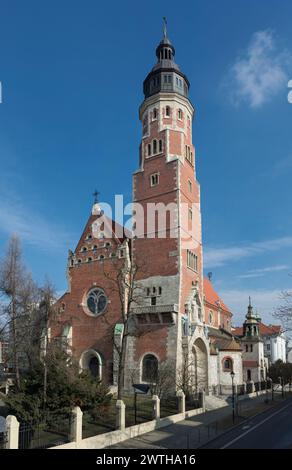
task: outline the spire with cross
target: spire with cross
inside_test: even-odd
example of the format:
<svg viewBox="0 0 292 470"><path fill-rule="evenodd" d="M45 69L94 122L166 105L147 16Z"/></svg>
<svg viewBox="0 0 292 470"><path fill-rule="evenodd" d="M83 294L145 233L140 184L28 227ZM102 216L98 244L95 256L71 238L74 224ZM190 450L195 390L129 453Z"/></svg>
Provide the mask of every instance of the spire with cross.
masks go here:
<svg viewBox="0 0 292 470"><path fill-rule="evenodd" d="M98 197L100 193L99 193L96 189L93 194L94 198L94 204L98 203Z"/></svg>

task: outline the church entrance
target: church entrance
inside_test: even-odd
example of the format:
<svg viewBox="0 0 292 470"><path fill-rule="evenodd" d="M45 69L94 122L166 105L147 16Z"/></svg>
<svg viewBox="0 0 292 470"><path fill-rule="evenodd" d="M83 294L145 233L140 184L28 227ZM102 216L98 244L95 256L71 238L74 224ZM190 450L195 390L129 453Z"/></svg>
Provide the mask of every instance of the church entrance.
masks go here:
<svg viewBox="0 0 292 470"><path fill-rule="evenodd" d="M92 349L86 351L81 355L80 362L80 366L82 370L87 370L90 372L92 376L98 380L101 380L102 376L102 361L100 356L98 352Z"/></svg>
<svg viewBox="0 0 292 470"><path fill-rule="evenodd" d="M194 343L193 347L194 363L195 390L197 394L198 393L203 390L207 392L208 390L208 355L206 346L202 339L198 338Z"/></svg>

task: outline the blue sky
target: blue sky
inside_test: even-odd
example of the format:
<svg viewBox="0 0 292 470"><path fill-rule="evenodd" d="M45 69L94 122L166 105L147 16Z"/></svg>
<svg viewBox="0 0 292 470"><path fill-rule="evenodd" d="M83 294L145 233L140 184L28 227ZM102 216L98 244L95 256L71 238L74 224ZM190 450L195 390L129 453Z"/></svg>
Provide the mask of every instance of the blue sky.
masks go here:
<svg viewBox="0 0 292 470"><path fill-rule="evenodd" d="M287 0L221 0L184 1L183 5L171 0L167 2L149 0L147 4L135 1L107 2L63 0L46 2L14 0L10 2L0 1L0 80L2 84L3 101L0 107L0 255L4 251L10 233L20 232L26 262L40 283L47 274L53 281L58 291L64 290L67 250L74 247L90 212L93 190L98 187L103 201L112 202L114 193L123 194L127 203L131 198L131 175L138 165L138 149L141 133L137 109L142 100L142 83L155 61L155 48L161 38L161 18L167 15L169 35L176 49L176 60L191 82L191 99L196 109L193 138L196 149L198 178L201 184L206 273L212 270L214 286L234 311L237 325L245 313L249 294L265 321L272 321L270 314L278 302L280 291L291 287L292 260L292 215L291 192L292 158L292 104L287 103L288 80L292 78L292 3Z"/></svg>

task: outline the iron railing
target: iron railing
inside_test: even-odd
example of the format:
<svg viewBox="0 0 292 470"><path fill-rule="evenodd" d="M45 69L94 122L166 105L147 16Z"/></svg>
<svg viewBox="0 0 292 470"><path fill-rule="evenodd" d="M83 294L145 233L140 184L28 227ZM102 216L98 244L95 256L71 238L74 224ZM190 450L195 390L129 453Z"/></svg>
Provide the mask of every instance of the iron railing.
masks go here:
<svg viewBox="0 0 292 470"><path fill-rule="evenodd" d="M19 449L37 449L48 448L70 442L70 431L73 418L71 415L63 418L57 417L49 423L44 422L24 423L20 423L19 434Z"/></svg>

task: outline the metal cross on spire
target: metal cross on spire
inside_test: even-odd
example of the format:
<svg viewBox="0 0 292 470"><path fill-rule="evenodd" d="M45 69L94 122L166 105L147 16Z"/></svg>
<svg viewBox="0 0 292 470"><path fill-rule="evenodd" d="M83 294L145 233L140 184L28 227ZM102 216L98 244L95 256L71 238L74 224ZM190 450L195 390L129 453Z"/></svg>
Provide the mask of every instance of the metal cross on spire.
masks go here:
<svg viewBox="0 0 292 470"><path fill-rule="evenodd" d="M98 197L100 193L99 193L96 189L93 194L94 198L94 204L98 203Z"/></svg>
<svg viewBox="0 0 292 470"><path fill-rule="evenodd" d="M163 17L163 35L165 39L167 36L167 21L166 17Z"/></svg>

